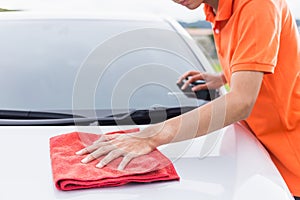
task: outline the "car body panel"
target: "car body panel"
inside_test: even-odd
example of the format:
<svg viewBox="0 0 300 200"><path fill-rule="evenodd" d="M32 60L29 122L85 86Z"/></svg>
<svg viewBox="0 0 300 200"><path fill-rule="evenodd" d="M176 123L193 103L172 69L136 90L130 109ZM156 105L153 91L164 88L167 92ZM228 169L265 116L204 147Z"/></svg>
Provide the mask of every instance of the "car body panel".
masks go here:
<svg viewBox="0 0 300 200"><path fill-rule="evenodd" d="M101 133L130 128L131 126L117 127L1 127L0 154L1 158L0 185L0 199L5 200L30 199L42 199L46 200L65 199L108 199L181 199L185 198L194 199L218 199L227 200L252 199L261 200L265 199L282 200L292 199L284 182L271 160L268 154L254 136L240 124L234 124L215 133L192 140L162 146L158 149L167 156L173 163L180 177L180 181L161 182L145 184L134 183L118 187L90 189L64 192L56 189L52 180L51 163L49 151L49 138L61 134L76 131L95 133ZM147 126L140 126L141 130Z"/></svg>

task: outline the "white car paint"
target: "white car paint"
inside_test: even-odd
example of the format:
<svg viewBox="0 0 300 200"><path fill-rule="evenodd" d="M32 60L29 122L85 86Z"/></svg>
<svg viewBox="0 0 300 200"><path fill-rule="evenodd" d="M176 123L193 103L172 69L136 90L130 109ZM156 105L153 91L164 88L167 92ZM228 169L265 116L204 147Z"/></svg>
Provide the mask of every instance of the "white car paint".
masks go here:
<svg viewBox="0 0 300 200"><path fill-rule="evenodd" d="M0 175L0 200L6 200L29 199L33 200L42 199L46 200L63 199L89 200L110 199L170 199L174 200L187 198L191 199L254 200L264 200L268 199L277 200L284 200L293 199L279 173L265 150L250 132L239 124L234 124L215 133L192 140L166 145L159 147L162 152L171 159L180 177L180 181L164 182L145 184L130 184L118 187L90 189L66 192L56 190L52 178L49 149L49 138L56 135L76 131L81 131L93 133L97 133L129 128L129 127L34 127L0 127L1 136L0 145L1 166ZM209 147L205 146L210 143Z"/></svg>

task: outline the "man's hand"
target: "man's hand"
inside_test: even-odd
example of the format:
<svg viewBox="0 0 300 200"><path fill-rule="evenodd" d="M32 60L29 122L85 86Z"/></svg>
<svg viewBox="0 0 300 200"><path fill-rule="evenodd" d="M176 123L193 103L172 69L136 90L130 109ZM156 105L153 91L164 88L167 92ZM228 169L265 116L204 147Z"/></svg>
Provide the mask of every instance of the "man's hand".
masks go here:
<svg viewBox="0 0 300 200"><path fill-rule="evenodd" d="M189 84L194 82L198 80L203 80L207 83L205 84L200 84L192 88L193 91L197 91L205 89L217 89L224 85L226 82L223 74L214 74L204 73L197 71L189 71L185 73L178 79L177 83L179 83L185 79L187 79L187 80L181 89L183 89L187 88Z"/></svg>
<svg viewBox="0 0 300 200"><path fill-rule="evenodd" d="M123 170L125 167L133 158L149 153L155 149L156 147L152 144L150 139L146 137L141 137L139 133L127 134L119 134L103 135L96 141L92 145L85 148L75 153L78 155L82 155L89 154L80 162L84 163L88 163L100 157L100 156L107 155L95 166L101 168L103 167L112 161L120 157L123 157L123 159L119 165L117 170Z"/></svg>

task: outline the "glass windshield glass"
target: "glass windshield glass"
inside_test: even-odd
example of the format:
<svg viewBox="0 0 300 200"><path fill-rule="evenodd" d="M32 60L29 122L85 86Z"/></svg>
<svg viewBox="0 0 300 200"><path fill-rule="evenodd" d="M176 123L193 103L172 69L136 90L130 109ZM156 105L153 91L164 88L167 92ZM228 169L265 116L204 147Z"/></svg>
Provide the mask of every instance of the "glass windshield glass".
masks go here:
<svg viewBox="0 0 300 200"><path fill-rule="evenodd" d="M196 69L201 70L201 64L184 40L169 24L163 21L88 20L4 20L0 21L0 31L1 44L0 48L1 62L0 72L1 76L0 83L1 96L0 103L2 109L51 110L93 109L144 109L161 106L167 107L190 106L200 105L204 101L186 97L179 89L176 84L178 77L187 70Z"/></svg>

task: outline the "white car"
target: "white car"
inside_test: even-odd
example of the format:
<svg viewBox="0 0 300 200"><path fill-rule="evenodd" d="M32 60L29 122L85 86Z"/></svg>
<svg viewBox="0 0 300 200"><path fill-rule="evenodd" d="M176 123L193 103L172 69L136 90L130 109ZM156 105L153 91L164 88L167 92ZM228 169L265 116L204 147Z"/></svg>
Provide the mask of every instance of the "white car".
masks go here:
<svg viewBox="0 0 300 200"><path fill-rule="evenodd" d="M67 192L57 190L52 179L51 162L49 152L49 138L60 134L78 131L98 134L123 129L138 127L142 129L153 123L160 122L205 104L210 98L196 98L195 94L181 91L175 83L182 73L192 69L209 72L213 72L212 67L196 44L180 25L172 19L156 16L75 14L37 14L22 12L0 14L0 36L1 40L0 51L0 88L1 92L0 105L0 155L1 159L0 182L0 200L30 199L35 200L74 199L78 200L121 199L170 199L251 200L282 200L293 199L286 185L266 151L250 132L238 123L206 136L191 140L162 146L158 149L172 161L181 181L159 182L144 184L129 184L122 186L69 191ZM225 93L224 89L217 91L205 91L212 99Z"/></svg>

